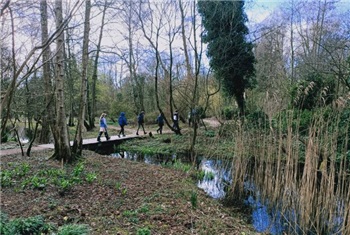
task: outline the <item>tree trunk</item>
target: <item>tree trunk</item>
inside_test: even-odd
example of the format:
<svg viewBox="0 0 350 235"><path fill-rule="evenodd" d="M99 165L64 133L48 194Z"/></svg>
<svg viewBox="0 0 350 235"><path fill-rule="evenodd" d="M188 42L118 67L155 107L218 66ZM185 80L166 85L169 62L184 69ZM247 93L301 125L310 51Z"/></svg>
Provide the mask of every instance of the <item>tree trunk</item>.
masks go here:
<svg viewBox="0 0 350 235"><path fill-rule="evenodd" d="M45 93L45 101L46 113L42 117L42 122L41 124L42 128L39 139L39 143L50 143L50 127L54 126L53 119L54 113L53 109L53 105L50 105L53 96L51 79L50 72L50 47L48 46L43 49L42 55L43 71L43 77ZM41 0L40 3L41 22L42 38L42 45L45 45L49 37L48 34L48 21L47 8L47 4L46 0Z"/></svg>
<svg viewBox="0 0 350 235"><path fill-rule="evenodd" d="M6 134L6 128L7 122L10 117L10 110L11 104L15 91L16 80L17 76L16 77L17 69L15 55L15 36L14 21L13 14L11 8L9 8L10 15L11 19L12 37L12 62L13 76L9 87L4 97L1 97L1 109L0 111L2 120L1 127L1 140ZM4 110L5 111L5 115L3 115Z"/></svg>
<svg viewBox="0 0 350 235"><path fill-rule="evenodd" d="M87 70L89 57L88 50L89 41L90 23L91 0L86 0L85 18L84 29L83 49L82 66L81 88L80 97L80 106L79 110L78 123L76 132L73 147L73 153L77 156L81 156L82 152L83 142L82 131L84 127L85 109L87 101Z"/></svg>
<svg viewBox="0 0 350 235"><path fill-rule="evenodd" d="M103 34L104 27L105 23L105 18L107 7L108 2L106 0L104 4L104 5L102 13L101 27L97 46L96 51L96 55L95 59L94 64L92 79L92 85L91 89L92 93L90 98L90 100L88 95L89 104L88 108L89 124L90 129L94 128L95 127L95 123L94 119L96 115L96 88L98 67L99 53L100 51Z"/></svg>
<svg viewBox="0 0 350 235"><path fill-rule="evenodd" d="M58 137L55 141L55 157L57 160L61 160L65 162L72 162L72 157L69 140L68 129L66 121L65 109L64 102L64 44L64 35L62 30L56 40L57 47L56 52L56 62L55 66L56 70L56 88L55 92L56 102L56 114L57 121L55 127L54 134ZM55 0L56 23L56 27L60 28L63 22L62 11L62 0Z"/></svg>

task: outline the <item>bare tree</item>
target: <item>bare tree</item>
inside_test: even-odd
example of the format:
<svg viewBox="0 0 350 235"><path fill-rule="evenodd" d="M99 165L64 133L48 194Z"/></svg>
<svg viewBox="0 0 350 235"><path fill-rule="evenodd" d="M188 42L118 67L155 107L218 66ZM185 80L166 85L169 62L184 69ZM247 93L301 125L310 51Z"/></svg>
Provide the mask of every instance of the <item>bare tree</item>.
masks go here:
<svg viewBox="0 0 350 235"><path fill-rule="evenodd" d="M24 60L20 64L20 60L16 57L18 53L15 53L16 48L15 43L15 34L14 23L11 8L11 3L8 7L10 16L10 21L13 23L10 23L12 42L12 61L11 59L12 66L11 70L13 74L9 83L10 84L2 96L0 113L2 113L3 117L1 125L1 136L4 136L6 125L9 118L13 98L17 88L34 72L39 61L46 48L60 35L65 27L68 23L72 16L79 6L79 0L74 5L72 9L67 16L51 35L44 43L33 47L26 55ZM35 53L40 50L43 50L38 54ZM5 110L5 116L3 114Z"/></svg>
<svg viewBox="0 0 350 235"><path fill-rule="evenodd" d="M96 114L96 87L98 76L98 65L100 54L103 35L105 23L106 12L110 3L106 0L105 0L103 6L102 12L102 16L100 30L98 40L96 47L96 54L95 54L93 70L92 77L92 84L91 89L89 89L88 90L88 120L89 124L88 126L89 130L93 129L95 126L94 122ZM89 96L90 92L90 90L91 90L91 97Z"/></svg>
<svg viewBox="0 0 350 235"><path fill-rule="evenodd" d="M66 115L64 103L64 60L64 36L63 31L57 36L56 45L56 54L55 63L56 75L55 80L56 88L55 92L56 104L56 124L54 132L54 136L56 136L55 143L55 153L54 155L57 160L61 160L65 162L70 162L73 160L69 141L68 129L66 121ZM56 26L57 29L60 29L63 23L62 8L62 0L55 0Z"/></svg>
<svg viewBox="0 0 350 235"><path fill-rule="evenodd" d="M178 109L174 103L173 90L173 66L174 64L173 45L176 35L178 35L180 28L176 23L176 13L174 9L176 2L166 1L164 2L158 2L152 5L148 2L139 4L139 8L136 14L138 15L140 26L144 36L149 43L155 55L156 62L155 79L155 91L157 106L160 113L165 114L160 104L158 94L158 83L160 68L164 75L168 82L167 90L168 92L168 107L171 114L173 113L174 109ZM160 45L162 37L160 36L164 29L166 36L165 36L168 47L168 56L165 60L161 57L167 54L161 52ZM170 123L166 117L167 116L163 114L165 122L169 128L177 134L181 134L180 129L174 128ZM174 121L172 114L170 120ZM169 7L173 5L173 9Z"/></svg>
<svg viewBox="0 0 350 235"><path fill-rule="evenodd" d="M191 158L192 162L196 162L195 147L197 136L199 117L197 113L199 106L199 95L198 91L199 87L198 83L201 64L202 49L202 45L198 45L197 24L197 15L196 4L192 3L190 6L191 20L192 44L191 44L194 55L194 66L191 65L189 58L189 53L187 49L188 40L186 38L187 34L185 30L185 20L186 16L182 0L179 0L179 5L181 16L181 26L182 38L185 56L186 67L187 75L186 73L187 81L193 86L190 86L190 94L192 94L192 97L190 97L189 107L190 117L192 121L193 132L191 144L190 148ZM194 71L192 71L192 67L194 67Z"/></svg>
<svg viewBox="0 0 350 235"><path fill-rule="evenodd" d="M50 71L50 47L49 45L43 49L42 55L43 73L43 77L45 93L45 105L47 112L42 118L42 128L39 140L40 143L49 143L50 139L50 127L54 127L54 112L53 108L54 106L53 91L51 79L52 79ZM47 0L40 0L41 25L41 29L42 33L41 39L43 46L49 38L48 31L48 25L47 4Z"/></svg>
<svg viewBox="0 0 350 235"><path fill-rule="evenodd" d="M83 40L83 47L82 66L80 100L79 110L78 121L72 152L77 156L81 156L82 153L83 141L82 133L84 128L85 113L85 109L87 104L87 86L88 82L87 75L87 70L89 57L88 48L89 42L90 24L91 0L86 0L85 11L84 35Z"/></svg>

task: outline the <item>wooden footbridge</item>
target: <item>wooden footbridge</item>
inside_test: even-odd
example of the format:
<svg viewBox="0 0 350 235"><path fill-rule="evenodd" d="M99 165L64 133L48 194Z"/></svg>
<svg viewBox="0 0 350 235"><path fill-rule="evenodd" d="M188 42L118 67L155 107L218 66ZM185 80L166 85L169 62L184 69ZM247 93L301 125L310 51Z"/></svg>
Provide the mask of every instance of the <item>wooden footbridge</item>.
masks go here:
<svg viewBox="0 0 350 235"><path fill-rule="evenodd" d="M124 141L131 139L138 138L144 138L150 136L148 135L142 135L130 134L132 135L122 136L118 137L117 135L115 136L110 136L111 138L107 141L105 137L101 135L101 141L99 142L97 141L97 137L88 139L83 139L83 149L91 150L101 154L105 154L110 153L113 149L114 148ZM16 147L18 148L10 149L0 150L0 156L10 155L15 154L21 154L21 151L20 147ZM35 146L32 147L31 151L37 151L50 149L54 149L54 144L52 143L50 144L42 144ZM27 149L24 145L23 149L24 153L28 150ZM71 147L73 145L73 141L71 141L70 143Z"/></svg>
<svg viewBox="0 0 350 235"><path fill-rule="evenodd" d="M83 139L83 149L94 151L101 154L106 154L110 153L113 149L114 148L124 141L136 138L144 138L149 136L147 135L138 135L132 134L134 135L120 136L121 137L115 136L110 136L110 139L108 140L103 136L101 136L101 141L97 141L97 138L85 139ZM54 149L54 145L52 144L48 144L44 145L38 145L41 147ZM73 141L71 141L70 143L71 147L73 145Z"/></svg>

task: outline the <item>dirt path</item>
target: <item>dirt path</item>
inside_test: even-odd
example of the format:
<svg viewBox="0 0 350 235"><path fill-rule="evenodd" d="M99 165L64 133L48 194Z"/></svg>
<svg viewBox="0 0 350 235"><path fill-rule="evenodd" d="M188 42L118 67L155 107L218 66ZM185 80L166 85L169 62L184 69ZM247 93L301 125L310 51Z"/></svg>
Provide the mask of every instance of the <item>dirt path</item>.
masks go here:
<svg viewBox="0 0 350 235"><path fill-rule="evenodd" d="M15 143L11 142L13 143L1 143L0 156L0 157L3 156L17 154L22 154L21 149L18 144L19 143ZM203 119L203 120L205 124L215 128L220 126L220 124L216 118L205 118L207 119ZM112 138L118 138L117 135L119 133L120 127L111 125L109 127L110 131L109 131ZM127 136L131 136L129 135L135 136L137 128L137 126L135 127L125 127L125 132ZM145 129L147 133L152 132L152 134L156 134L157 125L156 124L151 126L146 126ZM39 145L36 145L32 147L31 152L40 151L48 149ZM172 131L165 126L163 132L164 133L172 133ZM23 148L23 152L25 156L28 147L24 145ZM187 128L186 124L181 126L183 130Z"/></svg>

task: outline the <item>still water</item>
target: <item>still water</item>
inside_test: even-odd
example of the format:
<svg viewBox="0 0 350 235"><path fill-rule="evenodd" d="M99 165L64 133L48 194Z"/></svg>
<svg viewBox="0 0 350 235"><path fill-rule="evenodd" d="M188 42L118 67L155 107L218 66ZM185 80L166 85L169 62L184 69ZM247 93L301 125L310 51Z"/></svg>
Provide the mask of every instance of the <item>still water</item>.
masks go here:
<svg viewBox="0 0 350 235"><path fill-rule="evenodd" d="M209 159L202 157L198 165L198 169L203 171L206 173L203 179L197 182L197 186L205 191L210 196L215 199L220 199L224 198L226 194L226 190L232 181L232 167L231 163L232 162L214 159ZM282 234L285 229L283 225L285 223L277 210L270 211L266 205L260 201L258 192L255 192L254 196L249 196L244 202L252 208L252 222L254 227L257 232L267 232L270 234ZM169 155L156 154L154 155L148 155L126 152L112 154L111 156L119 158L123 158L135 161L144 162L148 164L154 164L158 165L165 164L170 164L177 160L184 162L185 156ZM245 185L246 190L251 191L255 191L253 184L247 182ZM206 176L210 175L210 177Z"/></svg>

